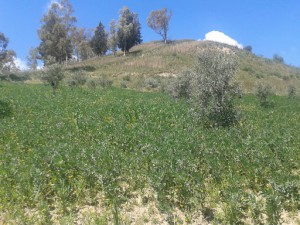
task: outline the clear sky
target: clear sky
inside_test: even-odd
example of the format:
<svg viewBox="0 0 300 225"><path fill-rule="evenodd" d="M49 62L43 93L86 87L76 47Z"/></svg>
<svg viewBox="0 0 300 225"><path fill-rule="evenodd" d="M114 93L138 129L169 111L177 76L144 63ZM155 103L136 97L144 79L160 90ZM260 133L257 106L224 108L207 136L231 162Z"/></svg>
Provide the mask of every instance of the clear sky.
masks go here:
<svg viewBox="0 0 300 225"><path fill-rule="evenodd" d="M75 12L74 13L78 20L77 27L95 28L101 19L107 30L111 19L118 19L118 10L124 6L128 6L131 11L138 13L140 22L142 26L142 34L144 42L161 39L160 37L149 28L145 23L150 11L166 7L174 12L171 20L169 35L171 39L204 39L206 33L215 30L220 31L231 37L244 46L251 45L255 54L270 58L276 53L284 57L286 63L300 67L300 0L70 0ZM0 32L3 32L10 40L9 49L15 50L18 58L25 61L29 48L39 46L39 41L37 31L41 25L40 20L46 12L51 0L0 0Z"/></svg>

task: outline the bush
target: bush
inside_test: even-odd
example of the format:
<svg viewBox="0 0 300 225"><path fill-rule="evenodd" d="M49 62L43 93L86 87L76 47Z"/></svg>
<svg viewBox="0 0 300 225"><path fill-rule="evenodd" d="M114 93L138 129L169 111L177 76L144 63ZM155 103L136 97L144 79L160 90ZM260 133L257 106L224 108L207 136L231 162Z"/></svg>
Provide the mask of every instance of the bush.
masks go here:
<svg viewBox="0 0 300 225"><path fill-rule="evenodd" d="M130 74L125 74L125 76L121 79L125 81L130 81L131 79L131 78Z"/></svg>
<svg viewBox="0 0 300 225"><path fill-rule="evenodd" d="M60 83L63 79L64 77L64 73L61 65L55 64L54 64L46 68L42 73L42 80L43 80L49 84L50 84L53 90L53 94L55 94L55 92L58 87Z"/></svg>
<svg viewBox="0 0 300 225"><path fill-rule="evenodd" d="M294 98L296 95L296 91L297 91L295 86L293 85L289 85L288 90L288 95L290 98Z"/></svg>
<svg viewBox="0 0 300 225"><path fill-rule="evenodd" d="M200 119L205 126L231 126L238 120L238 113L234 106L233 102L235 98L240 95L240 90L237 84L232 80L238 68L237 58L234 52L225 52L217 48L212 48L208 49L205 49L199 54L198 59L191 71L186 72L178 77L172 88L173 97L188 97L192 107L192 111L195 116Z"/></svg>
<svg viewBox="0 0 300 225"><path fill-rule="evenodd" d="M123 80L120 82L120 87L123 88L127 88L127 82Z"/></svg>
<svg viewBox="0 0 300 225"><path fill-rule="evenodd" d="M159 82L157 81L158 80L150 77L148 79L147 77L144 81L144 86L147 88L157 88L159 86Z"/></svg>
<svg viewBox="0 0 300 225"><path fill-rule="evenodd" d="M99 86L103 88L108 88L112 86L113 82L113 81L106 78L106 77L103 76L99 78L98 81Z"/></svg>
<svg viewBox="0 0 300 225"><path fill-rule="evenodd" d="M167 91L171 94L172 97L176 99L183 98L189 99L190 97L190 88L191 72L189 71L185 71L180 74L179 74L177 78L172 81L167 87Z"/></svg>
<svg viewBox="0 0 300 225"><path fill-rule="evenodd" d="M93 79L89 79L86 84L87 84L88 87L92 89L95 89L97 86L97 82Z"/></svg>
<svg viewBox="0 0 300 225"><path fill-rule="evenodd" d="M246 51L250 53L252 53L252 46L248 45L249 46L245 46L243 49Z"/></svg>
<svg viewBox="0 0 300 225"><path fill-rule="evenodd" d="M80 71L76 71L70 78L71 79L68 79L67 83L70 87L79 86L83 86L85 84L87 80L83 72L84 71L78 70Z"/></svg>
<svg viewBox="0 0 300 225"><path fill-rule="evenodd" d="M273 57L273 61L277 63L284 63L284 58L281 56L277 54L274 54Z"/></svg>
<svg viewBox="0 0 300 225"><path fill-rule="evenodd" d="M273 104L269 101L269 96L273 94L273 93L272 89L270 85L259 85L257 88L256 95L258 98L260 102L260 105L264 107L269 107Z"/></svg>
<svg viewBox="0 0 300 225"><path fill-rule="evenodd" d="M83 86L86 82L86 78L83 72L81 71L77 71L73 76L73 78L77 84L78 85L79 85Z"/></svg>

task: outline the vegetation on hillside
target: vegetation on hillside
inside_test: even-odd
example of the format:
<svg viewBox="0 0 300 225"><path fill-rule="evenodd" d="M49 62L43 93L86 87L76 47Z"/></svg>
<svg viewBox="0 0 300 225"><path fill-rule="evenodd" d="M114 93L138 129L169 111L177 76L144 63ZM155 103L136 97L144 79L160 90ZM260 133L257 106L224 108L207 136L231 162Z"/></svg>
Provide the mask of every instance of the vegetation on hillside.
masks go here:
<svg viewBox="0 0 300 225"><path fill-rule="evenodd" d="M142 89L140 80L150 77L160 80L169 82L170 78L177 76L183 71L192 67L196 61L199 53L206 48L213 48L217 47L224 50L229 49L237 53L239 64L239 69L236 74L236 79L244 93L255 93L259 84L268 85L272 86L274 93L278 95L287 95L289 86L292 85L298 90L300 89L300 69L295 67L277 63L272 60L263 58L244 50L237 49L231 46L205 41L182 40L180 41L175 41L171 44L165 45L161 42L152 42L146 43L133 47L127 57L121 57L121 52L115 58L112 54L104 57L90 59L67 67L71 70L86 70L86 75L92 77L107 76L114 80L117 86L124 76L130 76L132 81L128 83L128 88L138 89Z"/></svg>

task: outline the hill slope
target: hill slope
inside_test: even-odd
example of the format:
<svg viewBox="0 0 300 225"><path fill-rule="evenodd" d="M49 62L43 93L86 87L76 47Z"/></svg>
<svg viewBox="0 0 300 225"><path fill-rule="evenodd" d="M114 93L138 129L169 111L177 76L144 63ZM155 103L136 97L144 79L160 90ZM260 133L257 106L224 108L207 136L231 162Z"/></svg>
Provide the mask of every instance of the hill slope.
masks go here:
<svg viewBox="0 0 300 225"><path fill-rule="evenodd" d="M149 77L171 77L192 66L196 60L197 54L202 48L216 46L223 48L230 48L238 53L240 60L240 69L236 77L245 93L254 93L258 84L268 84L272 86L276 94L281 95L287 95L287 90L289 85L293 85L300 90L300 69L295 67L277 63L271 60L259 57L246 51L222 44L204 41L182 40L166 45L160 42L152 42L146 43L133 47L127 57L123 57L120 53L117 57L110 55L99 58L95 58L69 66L69 70L73 71L81 69L87 72L90 77L106 76L112 78L116 84L125 76L130 76L134 80ZM134 88L137 84L130 84Z"/></svg>

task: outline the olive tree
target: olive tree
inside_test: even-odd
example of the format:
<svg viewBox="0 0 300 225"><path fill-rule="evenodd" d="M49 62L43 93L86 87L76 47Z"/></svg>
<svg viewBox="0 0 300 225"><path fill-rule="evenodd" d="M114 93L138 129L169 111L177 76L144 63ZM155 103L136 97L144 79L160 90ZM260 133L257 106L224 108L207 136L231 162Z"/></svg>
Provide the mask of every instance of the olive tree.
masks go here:
<svg viewBox="0 0 300 225"><path fill-rule="evenodd" d="M51 86L53 91L53 94L55 94L61 81L62 81L64 77L64 73L61 65L57 64L53 64L49 66L42 72L42 80L43 80Z"/></svg>
<svg viewBox="0 0 300 225"><path fill-rule="evenodd" d="M178 76L177 80L170 89L171 93L174 97L180 97L182 96L188 98L191 105L191 113L197 118L206 126L210 127L215 126L224 126L224 127L233 125L238 120L238 112L234 106L234 99L242 94L237 84L234 80L234 75L236 74L238 67L238 62L237 57L233 51L225 52L218 48L204 48L200 53L193 67L189 70Z"/></svg>

